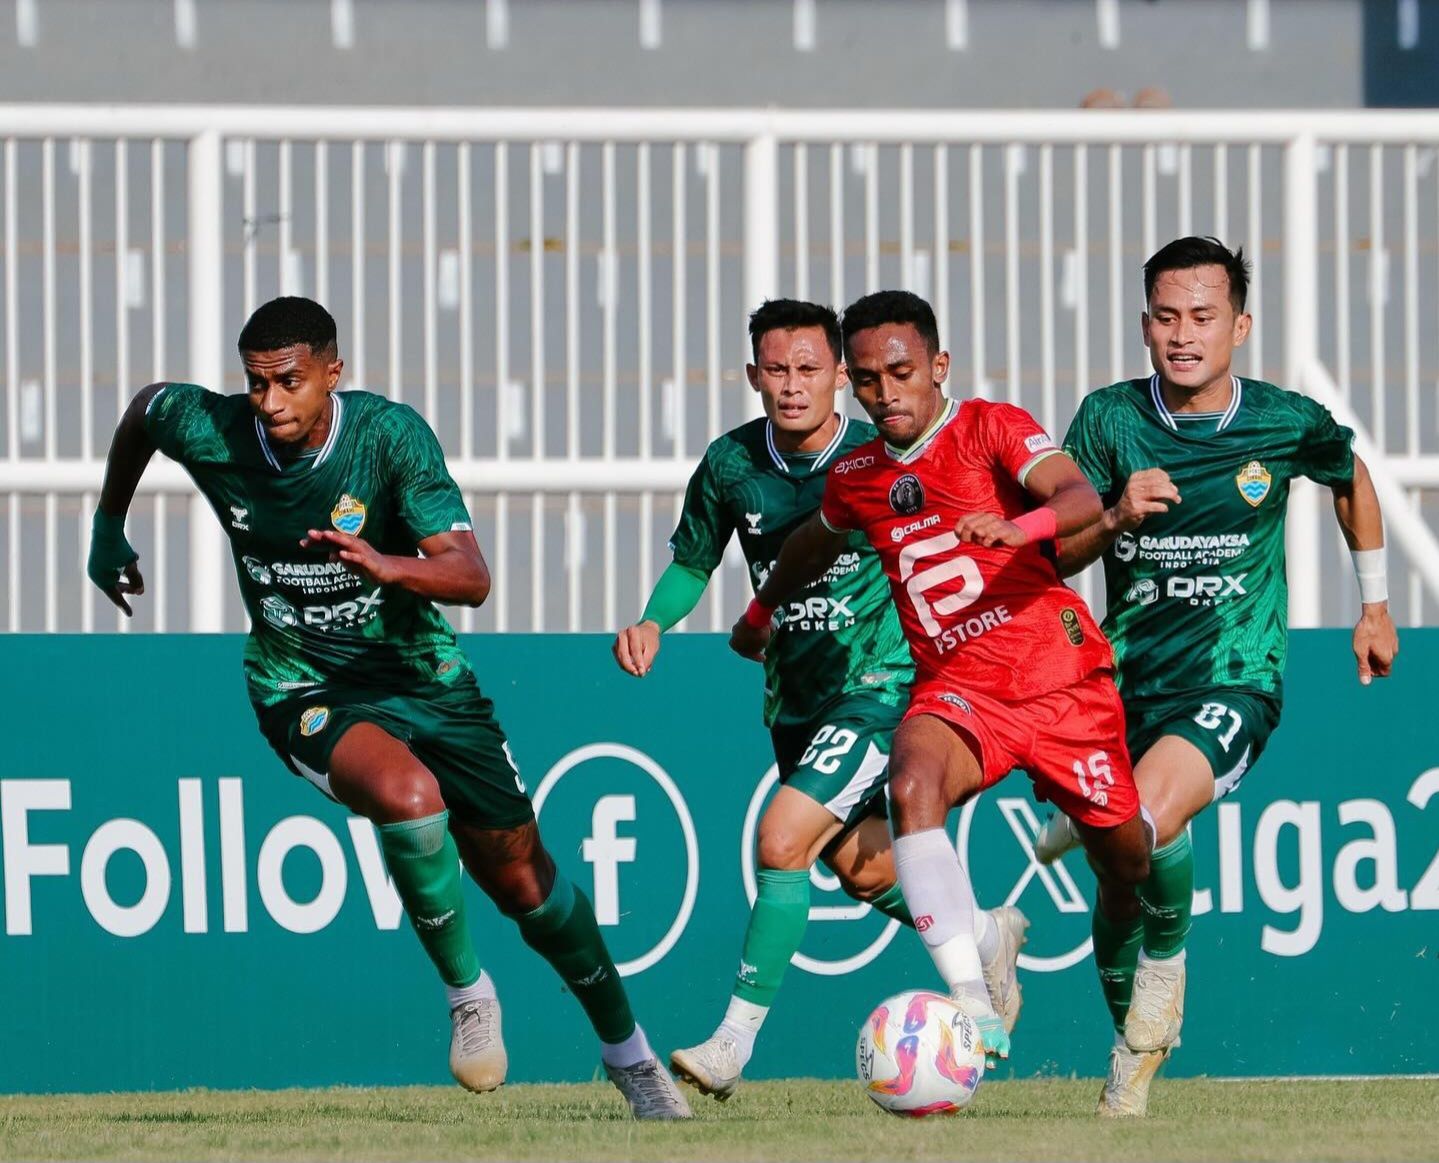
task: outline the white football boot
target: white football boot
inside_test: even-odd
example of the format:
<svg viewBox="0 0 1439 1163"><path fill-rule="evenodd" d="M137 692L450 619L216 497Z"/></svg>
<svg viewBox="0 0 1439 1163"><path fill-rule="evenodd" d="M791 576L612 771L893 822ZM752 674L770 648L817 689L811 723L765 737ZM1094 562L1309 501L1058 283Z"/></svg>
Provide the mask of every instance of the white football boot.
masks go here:
<svg viewBox="0 0 1439 1163"><path fill-rule="evenodd" d="M690 1107L669 1074L654 1056L632 1066L617 1067L604 1064L606 1075L627 1100L634 1118L638 1120L680 1120L693 1118Z"/></svg>
<svg viewBox="0 0 1439 1163"><path fill-rule="evenodd" d="M452 1075L466 1089L479 1093L493 1090L504 1084L507 1068L507 1056L501 1033L501 1011L498 999L489 998L462 1003L451 1011L452 1031L449 1064Z"/></svg>
<svg viewBox="0 0 1439 1163"><path fill-rule="evenodd" d="M696 1046L673 1051L670 1058L670 1066L676 1076L694 1085L698 1090L723 1102L735 1093L741 1080L742 1068L738 1046L734 1039L718 1031L709 1038Z"/></svg>
<svg viewBox="0 0 1439 1163"><path fill-rule="evenodd" d="M1135 976L1131 1001L1125 1020L1124 1037L1129 1049L1138 1053L1162 1050L1177 1044L1183 1020L1186 970L1184 957L1161 960L1149 960L1141 953Z"/></svg>
<svg viewBox="0 0 1439 1163"><path fill-rule="evenodd" d="M1017 976L1017 961L1020 949L1028 941L1025 934L1030 923L1022 911L1014 907L1005 906L987 910L1000 936L995 956L982 964L983 976L994 1011L1000 1017L1006 1033L1012 1033L1018 1018L1022 1003L1022 992Z"/></svg>
<svg viewBox="0 0 1439 1163"><path fill-rule="evenodd" d="M1117 1037L1111 1052L1108 1075L1098 1104L1097 1115L1107 1118L1137 1118L1146 1116L1150 1085L1169 1054L1169 1049L1138 1053L1129 1049L1121 1038Z"/></svg>
<svg viewBox="0 0 1439 1163"><path fill-rule="evenodd" d="M1066 853L1081 845L1082 841L1071 819L1063 813L1056 810L1046 821L1035 839L1034 848L1035 855L1042 864L1052 864Z"/></svg>

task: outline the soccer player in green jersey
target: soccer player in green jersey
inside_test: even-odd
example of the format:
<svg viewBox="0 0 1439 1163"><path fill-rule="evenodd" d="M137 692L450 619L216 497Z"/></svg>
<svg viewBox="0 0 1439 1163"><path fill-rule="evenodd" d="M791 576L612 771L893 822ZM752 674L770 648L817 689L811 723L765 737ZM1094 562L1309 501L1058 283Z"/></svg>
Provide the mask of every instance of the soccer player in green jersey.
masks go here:
<svg viewBox="0 0 1439 1163"><path fill-rule="evenodd" d="M1309 397L1231 374L1233 352L1249 335L1246 262L1216 240L1190 237L1169 243L1144 268L1146 307L1141 324L1155 374L1098 390L1083 400L1064 443L1107 505L1101 522L1062 542L1060 571L1071 575L1103 556L1108 607L1103 629L1114 646L1137 786L1154 831L1150 878L1141 885L1142 921L1119 927L1095 913L1095 960L1116 967L1100 974L1117 1033L1100 1114L1144 1115L1150 1082L1178 1039L1183 1015L1185 952L1194 888L1194 862L1186 824L1204 808L1234 790L1259 757L1279 720L1287 642L1285 519L1290 482L1301 475L1331 488L1339 526L1354 556L1363 607L1352 641L1361 684L1389 674L1398 647L1384 580L1382 516L1368 470L1351 449L1352 433ZM1035 843L1040 858L1050 862L1078 840L1065 816L1055 815Z"/></svg>
<svg viewBox="0 0 1439 1163"><path fill-rule="evenodd" d="M507 1066L496 987L479 962L466 923L459 860L531 946L552 965L581 1004L601 1041L605 1069L638 1118L689 1118L687 1103L645 1040L586 897L560 873L542 843L532 807L502 731L436 601L479 606L490 592L490 579L464 504L433 433L414 410L375 394L335 390L342 372L333 317L309 299L289 297L268 302L253 314L238 338L249 392L227 397L190 384L156 383L139 392L116 428L93 530L87 574L128 615L127 596L144 593L137 554L124 537L124 520L140 477L156 448L184 465L225 526L251 627L243 657L249 693L263 735L290 770L377 826L385 863L420 942L444 981L452 1018L451 1071L470 1091L490 1091L503 1083Z"/></svg>
<svg viewBox="0 0 1439 1163"><path fill-rule="evenodd" d="M884 810L890 736L902 717L914 671L879 557L857 532L826 574L778 612L780 625L766 654L764 711L782 784L758 824L757 891L726 1016L709 1040L671 1055L674 1071L722 1101L734 1093L789 962L798 949L808 920L811 866L821 859L835 872L847 893L912 926L898 886ZM621 631L614 645L615 658L626 672L642 678L654 664L662 633L695 609L731 538L737 534L755 589L765 580L787 535L817 512L829 465L876 435L874 427L835 411L835 397L844 380L838 319L829 307L791 300L771 300L753 313L748 324L755 361L746 372L767 414L714 440L691 478L671 546L674 558L655 586L639 622ZM1015 965L1027 922L1017 908L984 911L972 909L987 989L997 1012L1011 1029L1021 1006Z"/></svg>

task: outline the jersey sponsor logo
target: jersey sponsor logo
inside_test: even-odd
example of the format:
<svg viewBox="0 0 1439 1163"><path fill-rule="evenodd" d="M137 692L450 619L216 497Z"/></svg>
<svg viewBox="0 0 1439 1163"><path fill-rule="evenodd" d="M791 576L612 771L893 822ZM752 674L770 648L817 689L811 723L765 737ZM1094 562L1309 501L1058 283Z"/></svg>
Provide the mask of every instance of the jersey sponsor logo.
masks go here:
<svg viewBox="0 0 1439 1163"><path fill-rule="evenodd" d="M273 584L273 574L269 567L261 560L252 556L246 555L241 559L248 575L258 584L267 586Z"/></svg>
<svg viewBox="0 0 1439 1163"><path fill-rule="evenodd" d="M942 517L938 514L932 514L926 518L893 528L890 534L892 542L899 543L912 534L938 525Z"/></svg>
<svg viewBox="0 0 1439 1163"><path fill-rule="evenodd" d="M907 473L894 480L889 493L889 503L893 511L902 516L913 516L923 509L925 502L925 493L921 482L915 474Z"/></svg>
<svg viewBox="0 0 1439 1163"><path fill-rule="evenodd" d="M1065 633L1070 643L1077 647L1083 644L1085 640L1084 630L1079 616L1073 608L1063 608L1060 613L1060 620Z"/></svg>
<svg viewBox="0 0 1439 1163"><path fill-rule="evenodd" d="M1239 557L1250 547L1250 539L1247 533L1227 533L1223 534L1191 534L1156 536L1146 535L1135 538L1127 534L1116 540L1114 548L1116 559L1126 563L1135 559L1155 563L1162 569L1175 570L1197 567L1214 567Z"/></svg>
<svg viewBox="0 0 1439 1163"><path fill-rule="evenodd" d="M954 625L933 637L937 650L941 655L951 652L966 642L976 638L1012 620L1012 615L1006 606L1001 605L970 617Z"/></svg>
<svg viewBox="0 0 1439 1163"><path fill-rule="evenodd" d="M877 459L872 453L839 461L833 466L831 471L837 475L844 475L848 473L872 466Z"/></svg>
<svg viewBox="0 0 1439 1163"><path fill-rule="evenodd" d="M973 715L973 710L971 705L965 699L958 695L948 692L943 692L936 697L941 701L950 704L958 708L966 714Z"/></svg>
<svg viewBox="0 0 1439 1163"><path fill-rule="evenodd" d="M1235 477L1235 483L1241 495L1248 504L1257 508L1263 501L1270 491L1273 477L1257 459L1247 463Z"/></svg>
<svg viewBox="0 0 1439 1163"><path fill-rule="evenodd" d="M746 512L745 515L748 525L746 532L752 535L757 535L762 532L761 527L762 513L752 513Z"/></svg>
<svg viewBox="0 0 1439 1163"><path fill-rule="evenodd" d="M358 535L363 528L366 520L367 509L362 501L345 492L332 510L330 517L332 525L341 532L350 535Z"/></svg>
<svg viewBox="0 0 1439 1163"><path fill-rule="evenodd" d="M1033 454L1056 447L1051 437L1047 433L1039 432L1026 438L1024 442L1026 450Z"/></svg>
<svg viewBox="0 0 1439 1163"><path fill-rule="evenodd" d="M297 609L290 603L284 599L274 595L268 595L261 602L262 618L277 629L293 628L299 624L299 615Z"/></svg>
<svg viewBox="0 0 1439 1163"><path fill-rule="evenodd" d="M325 729L332 713L327 706L313 706L306 709L299 718L300 734L305 737L310 737Z"/></svg>
<svg viewBox="0 0 1439 1163"><path fill-rule="evenodd" d="M1159 599L1159 588L1153 579L1146 578L1138 581L1128 589L1125 595L1125 601L1143 606L1152 604Z"/></svg>
<svg viewBox="0 0 1439 1163"><path fill-rule="evenodd" d="M781 619L781 629L805 631L836 631L854 625L857 619L848 604L854 595L812 596L787 603L779 608Z"/></svg>
<svg viewBox="0 0 1439 1163"><path fill-rule="evenodd" d="M249 532L251 528L248 522L249 510L245 507L230 505L231 519L231 527L236 530Z"/></svg>
<svg viewBox="0 0 1439 1163"><path fill-rule="evenodd" d="M932 914L924 914L914 918L916 930L920 933L924 933L934 925L934 918Z"/></svg>
<svg viewBox="0 0 1439 1163"><path fill-rule="evenodd" d="M1181 599L1194 606L1211 606L1230 598L1246 596L1247 591L1242 583L1248 574L1234 575L1209 575L1194 577L1176 576L1168 579L1166 593L1168 597Z"/></svg>

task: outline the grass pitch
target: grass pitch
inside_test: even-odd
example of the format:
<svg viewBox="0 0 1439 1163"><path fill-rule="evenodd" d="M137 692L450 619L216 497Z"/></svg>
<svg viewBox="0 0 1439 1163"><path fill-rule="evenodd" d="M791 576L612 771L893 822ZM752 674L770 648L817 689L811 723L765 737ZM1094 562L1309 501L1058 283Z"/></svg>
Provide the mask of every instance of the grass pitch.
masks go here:
<svg viewBox="0 0 1439 1163"><path fill-rule="evenodd" d="M792 1081L749 1083L726 1105L693 1095L697 1118L682 1125L635 1125L608 1084L509 1087L489 1096L471 1096L455 1088L415 1088L0 1097L0 1159L592 1160L926 1160L930 1159L1095 1160L1425 1160L1439 1156L1439 1081L1220 1082L1160 1079L1154 1089L1149 1120L1116 1124L1094 1118L1098 1081L1028 1080L985 1083L972 1110L961 1117L910 1122L885 1115L851 1082Z"/></svg>

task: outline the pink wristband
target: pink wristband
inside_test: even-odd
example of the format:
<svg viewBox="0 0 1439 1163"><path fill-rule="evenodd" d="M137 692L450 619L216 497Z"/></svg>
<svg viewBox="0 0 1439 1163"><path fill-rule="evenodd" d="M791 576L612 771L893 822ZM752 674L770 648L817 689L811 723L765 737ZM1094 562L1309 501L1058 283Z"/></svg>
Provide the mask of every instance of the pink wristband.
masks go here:
<svg viewBox="0 0 1439 1163"><path fill-rule="evenodd" d="M1052 508L1042 507L1023 514L1011 522L1024 531L1031 542L1055 539L1057 532L1057 516Z"/></svg>
<svg viewBox="0 0 1439 1163"><path fill-rule="evenodd" d="M754 597L745 609L742 619L750 626L757 629L767 625L771 622L776 608L764 606L758 599Z"/></svg>

